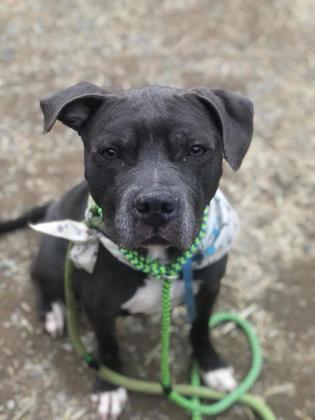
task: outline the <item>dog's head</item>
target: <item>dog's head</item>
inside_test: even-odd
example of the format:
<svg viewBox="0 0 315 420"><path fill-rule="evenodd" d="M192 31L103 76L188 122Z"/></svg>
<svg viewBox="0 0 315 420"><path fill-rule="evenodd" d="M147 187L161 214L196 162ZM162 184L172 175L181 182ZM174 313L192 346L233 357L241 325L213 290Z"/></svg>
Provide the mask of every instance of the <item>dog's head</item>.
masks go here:
<svg viewBox="0 0 315 420"><path fill-rule="evenodd" d="M148 87L113 93L88 82L83 82L59 92L41 101L41 106L44 116L44 132L49 132L57 119L78 132L84 142L85 164L85 175L95 202L103 209L105 234L120 246L131 249L152 245L173 246L181 250L188 249L199 231L204 209L216 192L222 172L223 156L235 171L239 168L250 143L253 129L253 104L244 97L222 90L201 89L189 90L160 87Z"/></svg>

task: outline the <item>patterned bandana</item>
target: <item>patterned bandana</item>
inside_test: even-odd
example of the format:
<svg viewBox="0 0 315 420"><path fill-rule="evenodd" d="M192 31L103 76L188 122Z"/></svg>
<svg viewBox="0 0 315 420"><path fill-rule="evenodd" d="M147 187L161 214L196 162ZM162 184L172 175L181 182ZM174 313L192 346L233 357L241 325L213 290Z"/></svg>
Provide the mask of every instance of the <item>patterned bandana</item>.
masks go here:
<svg viewBox="0 0 315 420"><path fill-rule="evenodd" d="M62 220L43 223L29 226L34 230L57 237L69 240L73 242L70 257L76 267L85 270L90 273L93 273L98 255L98 250L101 243L113 256L126 265L131 266L117 245L98 230L88 227L86 222L79 222L71 220ZM194 255L192 259L192 269L200 269L212 264L220 259L229 252L233 245L239 229L239 223L237 215L222 192L218 190L210 203L207 224L207 231L198 250ZM88 220L90 214L88 205L85 218Z"/></svg>

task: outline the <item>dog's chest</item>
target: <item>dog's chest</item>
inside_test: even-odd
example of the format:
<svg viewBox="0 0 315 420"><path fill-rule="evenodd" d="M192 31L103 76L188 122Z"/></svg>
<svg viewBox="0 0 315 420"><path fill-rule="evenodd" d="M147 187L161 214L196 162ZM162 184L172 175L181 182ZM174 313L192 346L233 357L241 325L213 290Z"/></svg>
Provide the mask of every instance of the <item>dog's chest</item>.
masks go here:
<svg viewBox="0 0 315 420"><path fill-rule="evenodd" d="M160 312L161 302L162 280L149 276L144 281L144 285L140 286L129 300L122 305L122 309L126 310L132 314L155 314ZM173 281L171 291L172 306L174 307L183 303L184 299L184 284L183 280L179 279ZM163 262L165 261L164 257L159 248L161 247L155 247L149 250L149 255L153 258L159 258L159 260ZM198 292L199 288L199 282L194 281L193 286L193 291L195 295Z"/></svg>
<svg viewBox="0 0 315 420"><path fill-rule="evenodd" d="M131 299L130 299L122 305L122 309L126 310L130 313L135 314L154 314L160 312L161 301L162 281L156 278L148 277L145 281L144 285L138 288L136 292ZM177 306L183 303L184 299L184 282L181 280L174 280L172 286L171 292L172 302L173 307ZM194 293L198 293L197 292L199 288L199 283L194 282L193 286Z"/></svg>

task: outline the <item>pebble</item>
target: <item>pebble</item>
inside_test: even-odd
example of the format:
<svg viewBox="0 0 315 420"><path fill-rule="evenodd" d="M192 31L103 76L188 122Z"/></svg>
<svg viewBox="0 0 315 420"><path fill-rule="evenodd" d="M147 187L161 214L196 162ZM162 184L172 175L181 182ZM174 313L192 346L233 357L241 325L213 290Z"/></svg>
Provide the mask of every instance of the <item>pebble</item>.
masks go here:
<svg viewBox="0 0 315 420"><path fill-rule="evenodd" d="M15 409L16 405L15 401L13 399L9 399L11 400L8 400L6 405L8 410L12 411L13 410Z"/></svg>

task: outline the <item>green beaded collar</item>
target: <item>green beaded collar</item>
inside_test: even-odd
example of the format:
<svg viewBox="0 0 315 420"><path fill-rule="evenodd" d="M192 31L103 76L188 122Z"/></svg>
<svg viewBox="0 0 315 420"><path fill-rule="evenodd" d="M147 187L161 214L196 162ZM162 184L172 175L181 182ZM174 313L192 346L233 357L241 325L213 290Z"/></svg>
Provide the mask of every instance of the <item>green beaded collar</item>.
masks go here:
<svg viewBox="0 0 315 420"><path fill-rule="evenodd" d="M171 263L167 265L161 263L157 260L147 256L148 257L143 256L137 251L120 248L120 251L129 263L136 269L144 273L149 274L159 279L164 278L178 278L180 272L185 263L196 253L200 246L201 242L205 235L207 230L207 219L209 211L208 206L204 210L202 225L198 235L189 249L179 256ZM99 229L103 223L102 220L102 210L94 201L90 196L88 204L88 208L86 222L89 227Z"/></svg>

